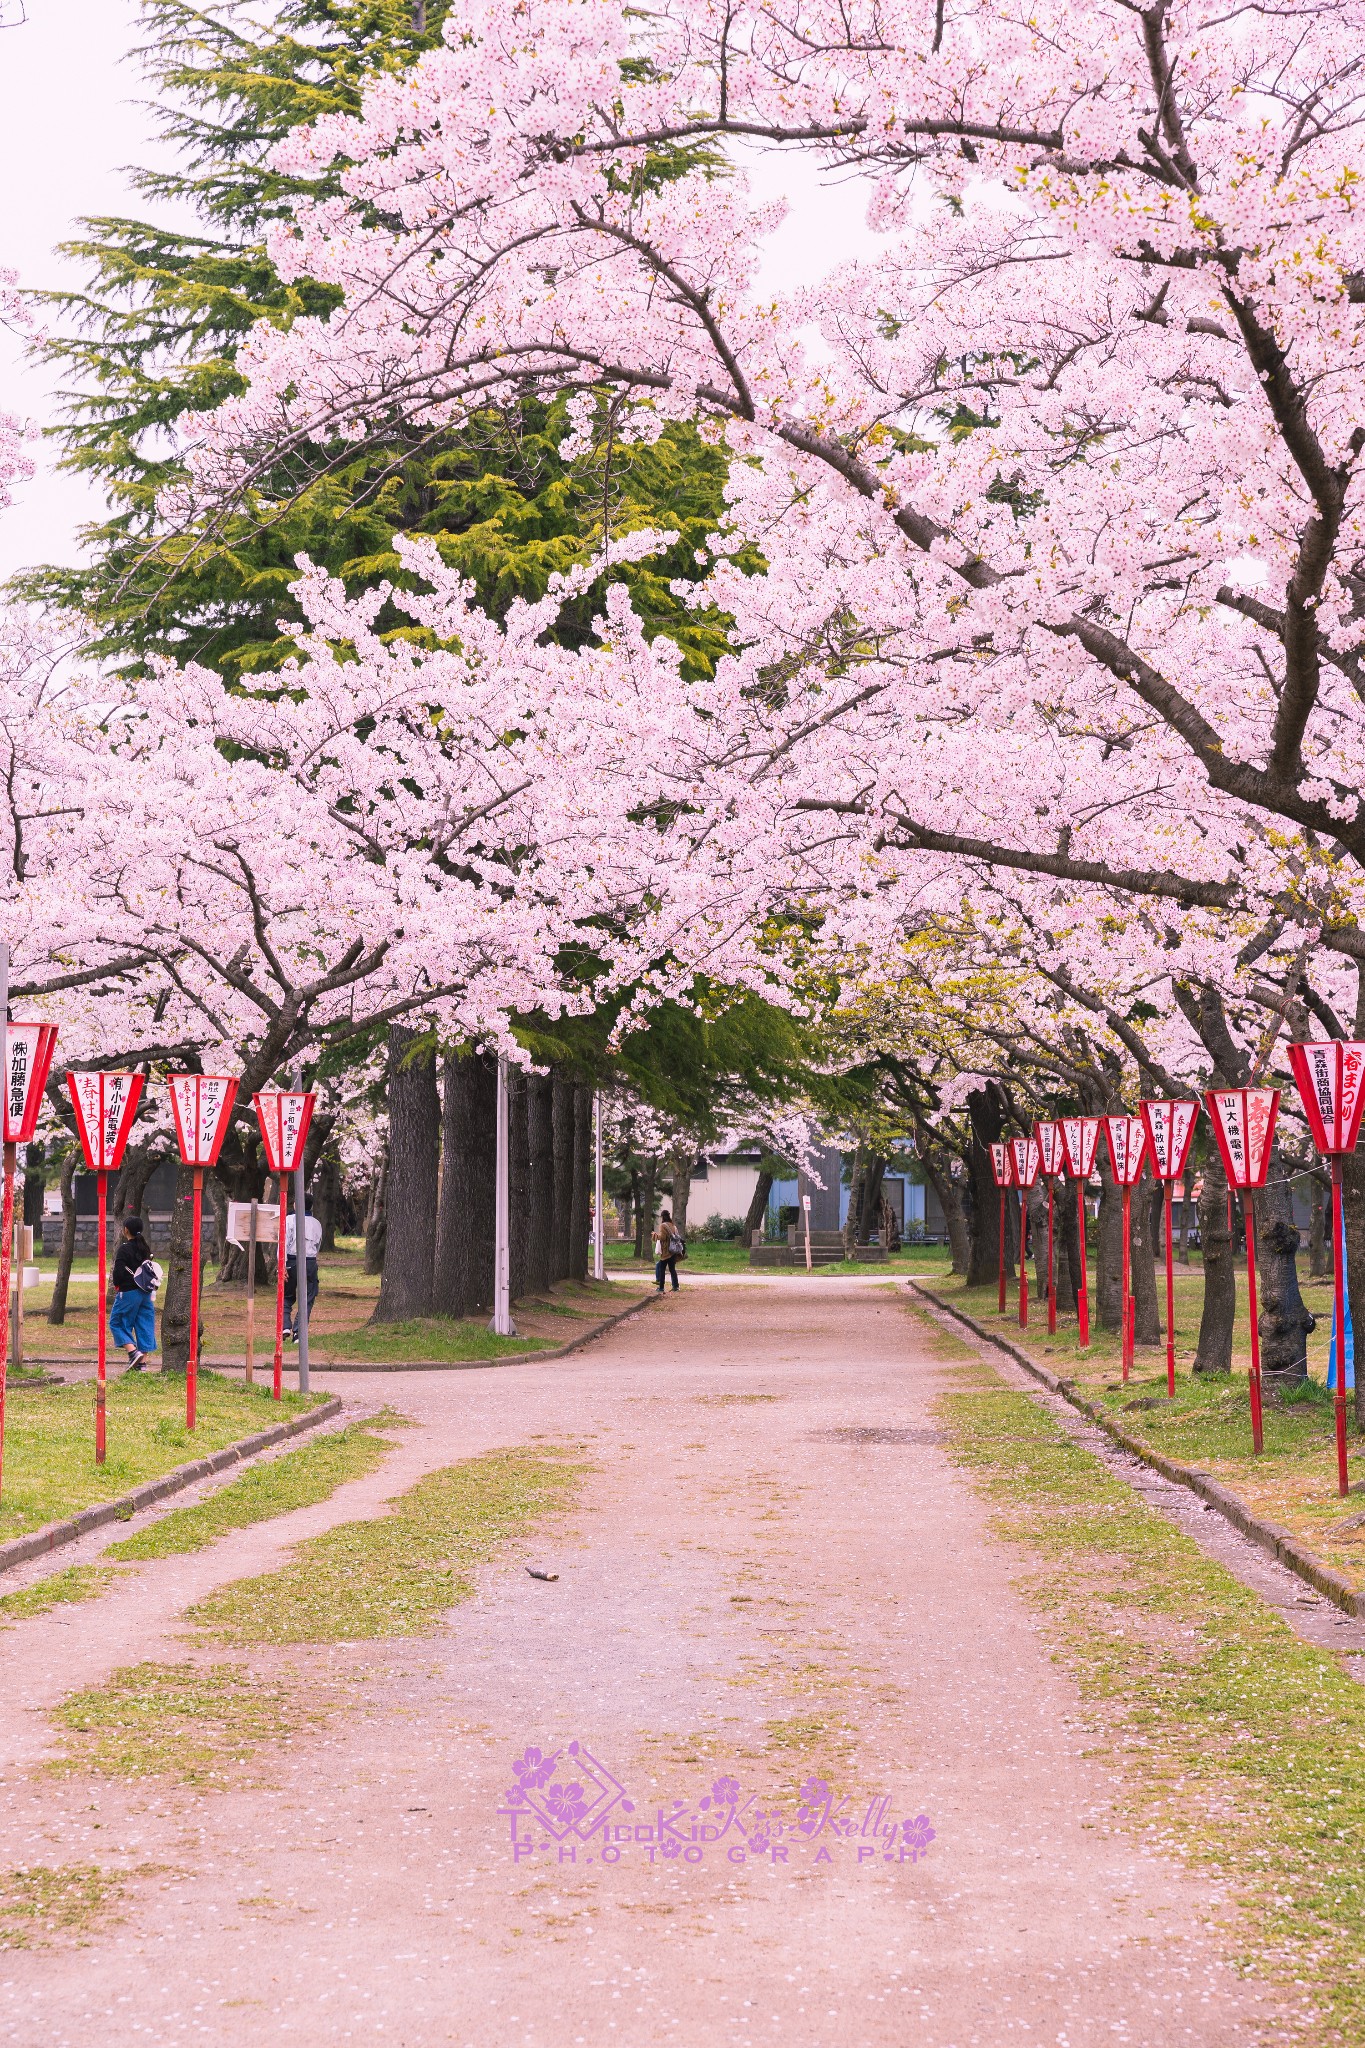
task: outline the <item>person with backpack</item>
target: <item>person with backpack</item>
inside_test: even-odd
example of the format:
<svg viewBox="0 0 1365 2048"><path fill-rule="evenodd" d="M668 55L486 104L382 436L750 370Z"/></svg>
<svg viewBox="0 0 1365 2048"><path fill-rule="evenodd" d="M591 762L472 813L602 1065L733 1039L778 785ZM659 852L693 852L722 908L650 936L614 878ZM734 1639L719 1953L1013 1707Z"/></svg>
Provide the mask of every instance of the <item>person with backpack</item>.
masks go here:
<svg viewBox="0 0 1365 2048"><path fill-rule="evenodd" d="M122 1238L116 1250L112 1278L114 1297L109 1319L109 1331L115 1342L127 1349L130 1372L139 1372L157 1347L154 1303L161 1276L142 1231L141 1218L134 1216L125 1219Z"/></svg>
<svg viewBox="0 0 1365 2048"><path fill-rule="evenodd" d="M655 1232L656 1256L655 1271L657 1292L665 1292L665 1274L671 1275L672 1291L678 1291L677 1260L686 1256L686 1245L680 1234L675 1230L670 1211L663 1210Z"/></svg>
<svg viewBox="0 0 1365 2048"><path fill-rule="evenodd" d="M292 1207L287 1215L285 1236L286 1268L284 1299L287 1320L284 1336L287 1342L298 1343L298 1262L296 1252L296 1214ZM318 1293L319 1281L318 1259L323 1233L320 1221L314 1217L312 1195L306 1195L304 1228L307 1313L311 1320Z"/></svg>

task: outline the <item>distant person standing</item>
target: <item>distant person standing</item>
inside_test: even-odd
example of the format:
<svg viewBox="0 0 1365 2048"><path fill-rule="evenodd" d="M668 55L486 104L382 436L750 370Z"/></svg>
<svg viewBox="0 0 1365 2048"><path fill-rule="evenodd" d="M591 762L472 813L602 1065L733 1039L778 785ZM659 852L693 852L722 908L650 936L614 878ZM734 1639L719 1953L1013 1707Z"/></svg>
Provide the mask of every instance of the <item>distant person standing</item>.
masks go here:
<svg viewBox="0 0 1365 2048"><path fill-rule="evenodd" d="M109 1318L109 1331L115 1342L127 1349L130 1372L141 1371L149 1355L157 1349L154 1297L161 1276L142 1231L141 1218L134 1216L125 1219L123 1234L115 1254L112 1278L114 1297Z"/></svg>
<svg viewBox="0 0 1365 2048"><path fill-rule="evenodd" d="M665 1292L665 1274L671 1275L672 1291L678 1291L679 1284L676 1265L682 1240L675 1231L670 1212L664 1210L654 1234L656 1253L655 1271L657 1292Z"/></svg>
<svg viewBox="0 0 1365 2048"><path fill-rule="evenodd" d="M297 1289L296 1215L292 1207L286 1218L285 1244L286 1266L284 1301L287 1318L286 1341L296 1342L298 1336ZM312 1196L305 1196L304 1243L308 1316L310 1323L318 1292L318 1259L322 1238L322 1226L312 1213Z"/></svg>

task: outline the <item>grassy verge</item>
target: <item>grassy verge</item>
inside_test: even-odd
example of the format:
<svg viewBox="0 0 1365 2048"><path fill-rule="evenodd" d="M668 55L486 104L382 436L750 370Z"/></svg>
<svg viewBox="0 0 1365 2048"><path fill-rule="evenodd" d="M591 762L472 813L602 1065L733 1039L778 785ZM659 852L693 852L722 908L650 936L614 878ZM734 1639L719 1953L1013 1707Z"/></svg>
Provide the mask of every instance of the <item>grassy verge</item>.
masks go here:
<svg viewBox="0 0 1365 2048"><path fill-rule="evenodd" d="M585 1468L553 1448L500 1451L433 1474L393 1502L387 1517L343 1524L299 1544L293 1561L278 1571L222 1587L189 1611L191 1616L215 1640L232 1645L313 1643L433 1633L444 1611L473 1592L472 1572L510 1538L523 1533L543 1514L567 1502Z"/></svg>
<svg viewBox="0 0 1365 2048"><path fill-rule="evenodd" d="M485 1319L422 1318L376 1326L365 1322L333 1329L309 1346L312 1362L322 1370L328 1361L400 1362L419 1360L459 1363L529 1353L545 1348L547 1339L525 1337L503 1338L489 1332Z"/></svg>
<svg viewBox="0 0 1365 2048"><path fill-rule="evenodd" d="M55 1572L31 1585L0 1597L0 1617L8 1624L49 1612L55 1606L98 1598L120 1574L113 1566L89 1564L69 1567Z"/></svg>
<svg viewBox="0 0 1365 2048"><path fill-rule="evenodd" d="M1304 1986L1343 2041L1365 2039L1365 1984L1356 1965L1365 1929L1365 1691L1333 1654L1302 1644L1276 1615L1069 1438L1044 1408L973 1369L970 1391L946 1396L940 1407L959 1461L995 1508L998 1532L1024 1547L1040 1569L1024 1582L1025 1596L1046 1614L1060 1651L1088 1699L1105 1705L1097 1742L1127 1764L1133 1812L1188 1859L1233 1881L1245 1897L1250 1933L1241 1966L1260 1976Z"/></svg>
<svg viewBox="0 0 1365 2048"><path fill-rule="evenodd" d="M869 1276L949 1272L950 1256L946 1246L908 1246L882 1262L841 1261L812 1269L813 1279L825 1274ZM681 1278L689 1272L746 1274L757 1269L751 1268L748 1249L737 1241L713 1242L689 1239L688 1258L678 1266ZM636 1262L631 1244L618 1244L605 1247L606 1264L613 1270L653 1276L653 1261ZM796 1267L771 1269L779 1271L804 1271L803 1263Z"/></svg>
<svg viewBox="0 0 1365 2048"><path fill-rule="evenodd" d="M198 1426L193 1435L184 1428L184 1381L134 1375L110 1382L108 1397L108 1457L103 1467L95 1464L93 1390L88 1383L42 1390L33 1400L16 1401L7 1409L0 1521L0 1540L71 1515L306 1410L325 1397L289 1394L276 1404L267 1392L206 1373L199 1379Z"/></svg>
<svg viewBox="0 0 1365 2048"><path fill-rule="evenodd" d="M571 1499L586 1468L556 1446L497 1452L430 1475L394 1501L386 1518L345 1524L297 1545L294 1560L283 1569L223 1587L189 1611L206 1640L242 1648L430 1635L448 1608L473 1594L473 1570ZM166 1777L201 1790L242 1782L243 1768L265 1747L314 1729L353 1694L349 1681L314 1672L307 1683L274 1665L266 1673L235 1661L191 1658L176 1664L144 1663L115 1671L104 1684L70 1696L54 1712L65 1737L63 1753L50 1768L60 1773L87 1772L118 1778Z"/></svg>
<svg viewBox="0 0 1365 2048"><path fill-rule="evenodd" d="M1240 1287L1232 1376L1196 1380L1191 1370L1202 1302L1202 1276L1197 1273L1176 1280L1177 1377L1175 1402L1168 1401L1164 1349L1139 1348L1130 1382L1122 1384L1117 1334L1095 1330L1090 1354L1080 1353L1075 1321L1062 1318L1055 1336L1046 1333L1045 1312L1031 1305L1029 1330L1020 1331L1013 1302L1003 1320L998 1317L996 1289L966 1289L956 1279L928 1282L939 1297L963 1308L988 1330L997 1331L1111 1413L1127 1432L1169 1456L1213 1474L1263 1517L1292 1531L1353 1584L1365 1591L1365 1502L1354 1494L1343 1501L1337 1491L1332 1402L1325 1389L1325 1330L1331 1314L1323 1283L1311 1283L1304 1292L1320 1321L1309 1347L1310 1378L1294 1395L1265 1404L1264 1453L1256 1458L1251 1445L1248 1379L1249 1345L1244 1288ZM1365 1450L1353 1451L1354 1473L1365 1480Z"/></svg>
<svg viewBox="0 0 1365 2048"><path fill-rule="evenodd" d="M125 1893L124 1876L146 1874L145 1869L132 1873L113 1872L92 1864L56 1866L31 1865L0 1875L0 1948L12 1949L51 1945L54 1939L78 1939L92 1928Z"/></svg>
<svg viewBox="0 0 1365 2048"><path fill-rule="evenodd" d="M201 1550L231 1530L251 1526L327 1499L338 1486L367 1475L380 1464L389 1446L370 1426L356 1425L318 1438L299 1449L246 1470L241 1477L199 1503L169 1513L112 1546L104 1554L118 1562L140 1561Z"/></svg>

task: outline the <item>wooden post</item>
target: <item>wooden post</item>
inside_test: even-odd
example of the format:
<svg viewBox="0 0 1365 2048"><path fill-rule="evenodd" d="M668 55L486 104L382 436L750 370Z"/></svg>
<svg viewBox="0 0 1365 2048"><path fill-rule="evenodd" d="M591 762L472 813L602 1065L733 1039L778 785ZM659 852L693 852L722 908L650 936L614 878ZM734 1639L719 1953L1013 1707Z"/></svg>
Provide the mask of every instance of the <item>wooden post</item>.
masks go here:
<svg viewBox="0 0 1365 2048"><path fill-rule="evenodd" d="M250 1204L247 1255L248 1263L246 1299L245 1377L246 1385L254 1384L254 1359L256 1263L259 1203L254 1197Z"/></svg>

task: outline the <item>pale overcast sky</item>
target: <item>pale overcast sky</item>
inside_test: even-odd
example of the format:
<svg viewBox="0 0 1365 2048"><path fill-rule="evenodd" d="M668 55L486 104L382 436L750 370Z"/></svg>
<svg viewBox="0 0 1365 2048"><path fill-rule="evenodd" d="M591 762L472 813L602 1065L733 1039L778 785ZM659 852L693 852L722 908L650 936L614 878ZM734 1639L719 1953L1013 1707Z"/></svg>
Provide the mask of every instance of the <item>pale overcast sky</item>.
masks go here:
<svg viewBox="0 0 1365 2048"><path fill-rule="evenodd" d="M125 57L138 40L138 0L23 0L27 21L0 29L0 263L19 273L21 284L34 288L82 285L82 276L52 253L78 216L142 209L121 173L123 165L152 162L156 154L137 67ZM764 279L777 289L813 281L831 264L871 244L858 198L846 188L824 189L808 176L793 179L795 162L768 158L751 163L755 187L765 198L786 190L797 204L772 245ZM78 480L53 473L47 449L37 447L38 475L17 491L14 506L0 517L0 579L28 563L76 559L78 528L102 510L99 497ZM0 330L0 406L41 423L51 415L50 371L24 363L21 353Z"/></svg>

